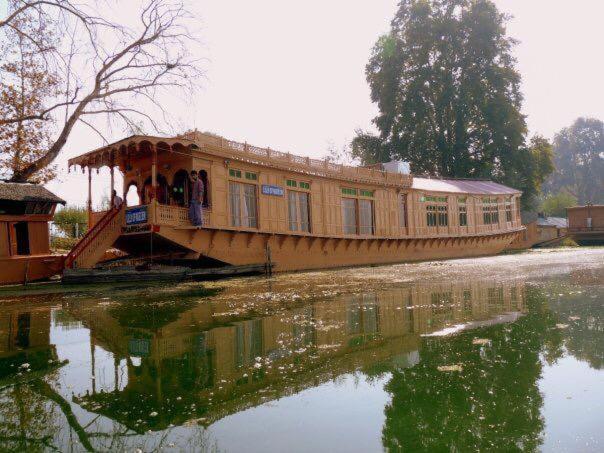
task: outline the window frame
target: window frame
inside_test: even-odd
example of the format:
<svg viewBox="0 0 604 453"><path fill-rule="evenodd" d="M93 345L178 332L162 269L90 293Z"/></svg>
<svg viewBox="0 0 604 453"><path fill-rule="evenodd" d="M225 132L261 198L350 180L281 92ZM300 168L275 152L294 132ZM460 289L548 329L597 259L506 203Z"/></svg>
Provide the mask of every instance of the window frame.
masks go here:
<svg viewBox="0 0 604 453"><path fill-rule="evenodd" d="M499 201L498 197L483 197L482 200L483 225L499 225Z"/></svg>
<svg viewBox="0 0 604 453"><path fill-rule="evenodd" d="M426 221L426 226L432 228L449 227L449 196L433 195L422 195L419 201L425 203Z"/></svg>
<svg viewBox="0 0 604 453"><path fill-rule="evenodd" d="M510 223L513 222L513 201L512 197L506 197L504 201L504 205L505 211L506 222Z"/></svg>
<svg viewBox="0 0 604 453"><path fill-rule="evenodd" d="M341 202L342 220L341 225L342 223L342 230L343 234L350 235L358 235L359 230L359 226L358 215L359 217L357 199L349 197L342 197ZM350 209L347 207L345 207L345 202L352 202L352 208L354 208L354 231L347 231L347 228L353 224L345 223L346 216L344 215L345 209Z"/></svg>
<svg viewBox="0 0 604 453"><path fill-rule="evenodd" d="M311 233L312 229L311 216L311 212L310 208L311 204L311 195L309 191L297 190L287 190L287 201L288 223L288 227L289 231L292 231L306 233ZM301 195L305 195L306 199L307 229L303 229L302 214L301 206L302 208ZM292 212L291 207L291 201L290 194L294 194L295 200L295 210L296 216L295 220L296 228L292 228L292 220L291 216Z"/></svg>
<svg viewBox="0 0 604 453"><path fill-rule="evenodd" d="M465 227L469 226L468 223L467 199L467 198L468 197L458 197L458 218L459 226L461 227Z"/></svg>
<svg viewBox="0 0 604 453"><path fill-rule="evenodd" d="M363 189L351 187L340 187L341 197L341 225L342 233L346 235L369 236L375 236L376 232L375 217L375 189ZM351 225L345 223L345 211L344 200L351 200L354 202L355 216L355 231L353 234L352 229L347 230ZM361 211L363 203L370 203L370 225L365 224L361 224Z"/></svg>
<svg viewBox="0 0 604 453"><path fill-rule="evenodd" d="M259 229L259 205L258 184L249 183L236 180L229 180L228 194L229 204L229 223L231 227L240 228ZM244 223L244 219L243 213L245 205L246 191L245 192L246 186L253 187L254 189L254 197L255 201L254 205L255 211L254 216L249 215L244 218L248 221ZM239 215L235 216L233 209L233 185L239 185L238 194ZM239 224L234 220L239 217ZM250 222L250 219L254 219L255 222Z"/></svg>

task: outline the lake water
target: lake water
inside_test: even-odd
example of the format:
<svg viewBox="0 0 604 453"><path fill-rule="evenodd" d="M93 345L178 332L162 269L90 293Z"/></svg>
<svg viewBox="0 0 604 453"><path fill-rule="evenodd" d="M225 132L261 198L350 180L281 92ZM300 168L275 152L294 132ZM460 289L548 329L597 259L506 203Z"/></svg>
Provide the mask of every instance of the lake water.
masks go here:
<svg viewBox="0 0 604 453"><path fill-rule="evenodd" d="M278 275L274 277L172 285L72 288L66 293L50 287L22 293L0 292L0 451L225 451L229 452L520 451L604 452L604 248L535 251L498 257Z"/></svg>

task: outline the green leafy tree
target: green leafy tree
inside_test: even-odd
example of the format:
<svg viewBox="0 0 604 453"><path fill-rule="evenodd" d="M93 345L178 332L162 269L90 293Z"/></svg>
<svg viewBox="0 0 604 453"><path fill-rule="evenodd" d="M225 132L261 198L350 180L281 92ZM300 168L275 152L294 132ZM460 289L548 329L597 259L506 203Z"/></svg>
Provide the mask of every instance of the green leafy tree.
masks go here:
<svg viewBox="0 0 604 453"><path fill-rule="evenodd" d="M396 158L409 161L413 172L448 177L466 177L489 178L524 189L526 201L537 192L543 171L547 169L547 155L526 145L527 127L521 109L520 75L515 68L515 60L511 53L515 41L506 34L506 18L490 0L402 0L389 33L378 40L366 69L372 99L379 106L379 113L374 122L379 131L378 137L359 130L353 142L353 154L367 164ZM534 162L535 157L546 159Z"/></svg>
<svg viewBox="0 0 604 453"><path fill-rule="evenodd" d="M87 211L84 207L70 206L62 209L56 213L53 220L55 225L64 233L69 237L76 237L76 230L80 235L86 232L88 220L87 215ZM79 226L76 228L76 223Z"/></svg>
<svg viewBox="0 0 604 453"><path fill-rule="evenodd" d="M545 197L542 203L540 210L549 216L566 217L566 208L577 205L577 198L568 192L564 190L556 194L550 194Z"/></svg>
<svg viewBox="0 0 604 453"><path fill-rule="evenodd" d="M579 118L570 126L560 131L554 138L554 159L556 170L547 186L550 191L555 192L565 189L577 198L578 204L595 203L604 203L604 122L591 118Z"/></svg>

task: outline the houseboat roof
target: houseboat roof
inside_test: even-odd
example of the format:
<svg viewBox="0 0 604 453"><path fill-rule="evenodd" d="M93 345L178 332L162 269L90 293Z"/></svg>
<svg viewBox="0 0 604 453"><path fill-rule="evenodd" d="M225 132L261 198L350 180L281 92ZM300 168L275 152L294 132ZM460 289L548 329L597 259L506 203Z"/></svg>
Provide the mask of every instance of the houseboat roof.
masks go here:
<svg viewBox="0 0 604 453"><path fill-rule="evenodd" d="M333 178L361 183L376 184L437 192L484 195L519 195L521 191L487 180L442 179L419 177L408 174L390 172L369 167L341 165L330 161L301 156L230 140L214 134L191 131L172 138L152 136L134 135L73 158L68 161L69 167L74 166L93 168L112 165L123 166L131 156L150 153L153 145L157 150L188 154L197 151L259 165L321 177Z"/></svg>
<svg viewBox="0 0 604 453"><path fill-rule="evenodd" d="M49 202L66 205L65 201L54 194L41 185L26 183L0 182L0 200L5 201L30 202Z"/></svg>
<svg viewBox="0 0 604 453"><path fill-rule="evenodd" d="M568 228L568 222L566 218L558 217L552 217L538 216L537 221L536 220L538 226L547 227Z"/></svg>
<svg viewBox="0 0 604 453"><path fill-rule="evenodd" d="M164 152L172 152L178 154L190 154L200 152L225 158L287 171L297 172L313 176L338 179L354 182L407 188L411 186L412 175L396 173L368 168L338 164L331 161L300 156L290 153L230 140L217 135L193 131L171 138L134 135L68 160L69 167L76 166L94 168L113 165L122 167L133 157L152 153L153 149Z"/></svg>
<svg viewBox="0 0 604 453"><path fill-rule="evenodd" d="M565 208L568 210L592 208L597 208L599 209L604 208L604 205L600 204L590 204L588 205L581 205L569 207Z"/></svg>
<svg viewBox="0 0 604 453"><path fill-rule="evenodd" d="M420 177L414 176L412 186L413 189L435 192L470 194L499 195L503 195L507 194L514 195L522 192L498 183L487 180L453 179L443 179Z"/></svg>

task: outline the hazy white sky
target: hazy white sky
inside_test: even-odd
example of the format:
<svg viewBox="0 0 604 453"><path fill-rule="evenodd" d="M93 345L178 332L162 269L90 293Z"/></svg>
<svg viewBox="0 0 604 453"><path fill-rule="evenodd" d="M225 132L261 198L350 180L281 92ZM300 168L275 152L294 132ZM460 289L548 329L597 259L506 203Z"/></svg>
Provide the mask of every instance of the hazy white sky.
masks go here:
<svg viewBox="0 0 604 453"><path fill-rule="evenodd" d="M186 126L214 132L233 139L309 156L325 156L329 142L341 145L352 139L355 128L370 128L377 109L370 102L364 69L372 47L379 35L387 31L397 5L397 0L308 0L301 2L282 0L216 0L192 1L192 10L201 18L201 35L205 48L207 76L204 87L187 106L175 101L173 108ZM551 138L556 131L568 125L578 116L592 116L604 119L604 63L602 48L604 41L604 0L494 0L501 10L514 16L508 27L509 34L521 41L515 51L523 79L524 107L531 133L540 133ZM71 203L84 204L86 196L86 180L81 176L62 172L59 179L48 186ZM58 162L63 171L67 158L87 151L103 143L85 128L77 128ZM95 177L94 199L96 203L108 189L109 176Z"/></svg>

